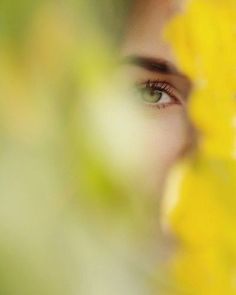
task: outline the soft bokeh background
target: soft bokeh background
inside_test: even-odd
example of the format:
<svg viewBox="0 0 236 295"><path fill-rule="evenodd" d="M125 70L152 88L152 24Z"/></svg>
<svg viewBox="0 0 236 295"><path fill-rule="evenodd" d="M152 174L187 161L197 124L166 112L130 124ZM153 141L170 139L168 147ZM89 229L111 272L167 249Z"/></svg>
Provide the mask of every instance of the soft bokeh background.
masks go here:
<svg viewBox="0 0 236 295"><path fill-rule="evenodd" d="M0 158L0 194L1 198L0 215L0 293L5 295L60 294L147 294L150 290L155 289L157 257L156 253L157 221L152 204L135 189L135 178L131 177L134 165L138 160L138 153L132 153L132 145L141 147L142 138L137 136L130 140L130 136L138 122L138 114L129 112L129 105L124 107L125 84L113 76L122 29L128 9L128 1L54 1L8 1L2 0L0 6L1 21L0 40L0 110L1 141ZM109 144L118 146L122 153L118 153L112 165L109 160ZM116 135L108 133L111 119L116 128ZM165 286L165 280L158 274L159 279ZM106 137L102 128L97 127L106 126ZM125 144L129 139L129 148ZM108 117L104 116L106 108ZM124 161L120 162L121 154Z"/></svg>
<svg viewBox="0 0 236 295"><path fill-rule="evenodd" d="M191 116L202 135L196 152L173 171L162 214L163 226L174 233L180 246L168 264L163 265L166 247L159 229L159 203L145 195L145 190L137 189L136 182L139 177L139 155L145 148L142 131L134 133L141 120L140 114L134 111L127 97L130 93L124 80L114 74L118 56L119 44L130 5L129 1L82 0L72 1L2 0L0 6L0 166L0 294L6 295L57 294L77 295L136 294L235 294L235 267L236 263L235 238L235 110L235 1L193 1L168 31L181 65L197 84L190 107ZM219 65L216 69L216 59Z"/></svg>

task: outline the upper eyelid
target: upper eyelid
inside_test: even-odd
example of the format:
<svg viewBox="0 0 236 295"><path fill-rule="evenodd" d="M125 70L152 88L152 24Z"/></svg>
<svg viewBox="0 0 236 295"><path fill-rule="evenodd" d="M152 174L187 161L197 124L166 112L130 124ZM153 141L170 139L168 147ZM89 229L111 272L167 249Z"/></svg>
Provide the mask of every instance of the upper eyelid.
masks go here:
<svg viewBox="0 0 236 295"><path fill-rule="evenodd" d="M170 82L164 79L147 79L142 81L136 82L137 87L138 86L142 85L144 86L148 84L154 84L152 85L162 84L160 83L168 85L174 89L175 91L179 92L179 90Z"/></svg>

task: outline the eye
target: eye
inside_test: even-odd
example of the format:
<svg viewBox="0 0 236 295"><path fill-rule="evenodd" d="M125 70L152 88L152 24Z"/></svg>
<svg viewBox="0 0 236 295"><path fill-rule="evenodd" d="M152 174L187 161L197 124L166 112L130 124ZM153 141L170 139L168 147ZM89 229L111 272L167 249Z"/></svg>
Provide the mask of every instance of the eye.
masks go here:
<svg viewBox="0 0 236 295"><path fill-rule="evenodd" d="M159 108L164 108L172 105L181 104L181 100L179 98L178 100L178 95L176 90L173 86L166 82L160 81L148 81L140 85L138 85L138 90L141 101L147 104L148 105Z"/></svg>
<svg viewBox="0 0 236 295"><path fill-rule="evenodd" d="M142 89L140 94L143 101L149 103L158 103L160 102L165 103L169 103L173 100L172 99L169 94L168 94L162 90L154 89L150 89L146 87Z"/></svg>

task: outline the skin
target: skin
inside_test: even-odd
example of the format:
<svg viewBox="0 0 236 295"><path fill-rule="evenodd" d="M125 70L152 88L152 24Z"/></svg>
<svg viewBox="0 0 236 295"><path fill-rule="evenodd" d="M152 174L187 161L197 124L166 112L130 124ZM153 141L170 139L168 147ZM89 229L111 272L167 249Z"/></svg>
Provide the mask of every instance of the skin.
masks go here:
<svg viewBox="0 0 236 295"><path fill-rule="evenodd" d="M165 25L176 12L178 8L177 2L168 0L139 0L134 2L122 47L122 56L124 63L122 67L122 71L125 76L129 77L131 84L143 85L144 82L151 81L164 81L170 84L178 101L174 101L164 92L162 93L170 104L161 104L161 100L157 103L149 103L141 96L143 102L142 107L145 113L145 122L143 123L145 130L145 140L147 144L147 148L146 153L142 155L145 160L145 166L143 170L142 180L154 196L161 195L166 178L171 167L190 147L192 140L192 130L186 114L186 105L191 89L191 84L188 78L184 74L180 72L175 64L175 60L170 47L162 38L162 32Z"/></svg>

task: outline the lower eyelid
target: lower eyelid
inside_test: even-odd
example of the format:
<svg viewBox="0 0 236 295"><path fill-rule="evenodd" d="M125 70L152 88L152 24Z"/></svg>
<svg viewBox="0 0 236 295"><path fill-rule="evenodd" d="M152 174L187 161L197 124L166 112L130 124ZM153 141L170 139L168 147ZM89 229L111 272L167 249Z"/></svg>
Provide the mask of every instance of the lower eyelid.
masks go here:
<svg viewBox="0 0 236 295"><path fill-rule="evenodd" d="M159 109L160 110L176 106L181 106L183 105L179 102L175 101L168 103L145 103L144 101L144 105L149 108Z"/></svg>

